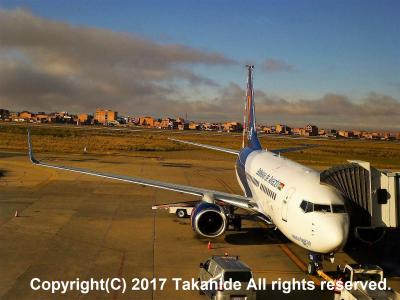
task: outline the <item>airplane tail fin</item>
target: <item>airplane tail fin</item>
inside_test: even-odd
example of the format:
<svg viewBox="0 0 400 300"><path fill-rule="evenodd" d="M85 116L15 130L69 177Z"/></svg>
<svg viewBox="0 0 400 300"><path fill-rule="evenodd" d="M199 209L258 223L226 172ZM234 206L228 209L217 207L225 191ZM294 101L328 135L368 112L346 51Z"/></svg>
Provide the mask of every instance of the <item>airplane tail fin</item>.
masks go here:
<svg viewBox="0 0 400 300"><path fill-rule="evenodd" d="M248 72L247 86L246 97L246 101L244 118L243 139L243 147L245 147L245 139L247 133L247 147L252 149L257 150L263 149L259 141L257 134L255 114L254 92L253 85L253 73L254 65L246 65Z"/></svg>

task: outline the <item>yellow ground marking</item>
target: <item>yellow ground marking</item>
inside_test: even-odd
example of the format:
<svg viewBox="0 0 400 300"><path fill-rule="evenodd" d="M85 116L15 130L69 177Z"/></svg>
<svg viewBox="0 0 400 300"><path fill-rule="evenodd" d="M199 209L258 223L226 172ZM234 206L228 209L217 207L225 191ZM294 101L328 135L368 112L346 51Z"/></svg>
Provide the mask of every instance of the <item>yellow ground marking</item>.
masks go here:
<svg viewBox="0 0 400 300"><path fill-rule="evenodd" d="M306 273L307 271L307 266L297 255L292 252L287 245L283 244L281 245L279 245L282 250L296 265L299 269ZM321 281L315 276L307 274L307 275L316 285L320 285Z"/></svg>
<svg viewBox="0 0 400 300"><path fill-rule="evenodd" d="M318 275L324 279L324 280L329 281L335 282L335 280L325 273L324 274L323 270L318 270L317 273Z"/></svg>

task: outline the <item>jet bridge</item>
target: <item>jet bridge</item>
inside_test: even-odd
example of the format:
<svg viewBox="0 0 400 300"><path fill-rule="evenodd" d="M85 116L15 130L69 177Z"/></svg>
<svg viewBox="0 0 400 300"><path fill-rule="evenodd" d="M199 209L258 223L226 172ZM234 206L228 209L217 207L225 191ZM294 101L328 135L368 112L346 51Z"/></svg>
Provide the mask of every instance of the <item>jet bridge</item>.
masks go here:
<svg viewBox="0 0 400 300"><path fill-rule="evenodd" d="M321 182L332 185L342 192L347 201L348 206L351 214L351 226L354 228L400 228L400 172L393 172L386 170L379 170L371 166L369 162L352 160L347 164L334 167L324 171L320 174Z"/></svg>

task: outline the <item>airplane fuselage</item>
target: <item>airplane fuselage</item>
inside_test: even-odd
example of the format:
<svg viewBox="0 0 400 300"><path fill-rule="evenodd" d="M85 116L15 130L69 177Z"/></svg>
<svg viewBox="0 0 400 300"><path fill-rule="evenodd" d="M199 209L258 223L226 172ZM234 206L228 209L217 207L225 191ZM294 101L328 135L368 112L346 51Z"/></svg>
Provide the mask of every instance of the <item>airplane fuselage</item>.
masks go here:
<svg viewBox="0 0 400 300"><path fill-rule="evenodd" d="M259 208L259 212L269 218L278 229L291 241L312 252L321 253L332 253L343 247L347 239L349 228L349 216L345 209L344 200L339 191L329 185L321 184L319 172L276 154L265 150L253 150L249 148L243 148L236 163L236 172L239 183L245 194L256 202Z"/></svg>

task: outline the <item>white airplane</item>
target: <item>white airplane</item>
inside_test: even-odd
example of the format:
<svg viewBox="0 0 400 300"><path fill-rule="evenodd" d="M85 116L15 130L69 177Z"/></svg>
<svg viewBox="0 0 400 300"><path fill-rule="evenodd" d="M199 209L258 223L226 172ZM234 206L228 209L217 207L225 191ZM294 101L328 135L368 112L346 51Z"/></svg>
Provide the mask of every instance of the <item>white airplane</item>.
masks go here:
<svg viewBox="0 0 400 300"><path fill-rule="evenodd" d="M55 165L39 161L33 155L30 133L28 129L28 143L30 160L35 164L40 166L92 175L117 180L199 196L201 199L192 211L191 218L192 228L201 236L212 238L223 235L232 219L237 221L237 216L232 212L237 208L241 208L255 215L267 223L272 224L294 243L308 250L310 261L308 265L308 273L313 274L322 267L322 260L327 257L333 261L334 253L342 248L346 242L349 230L349 216L345 207L345 202L340 192L333 187L320 182L320 173L281 156L280 154L306 148L300 147L268 151L262 148L258 139L256 129L253 84L253 66L247 65L248 75L246 99L246 110L243 137L243 147L240 151L174 139L171 140L237 155L235 168L238 182L244 192L244 196L232 194L211 190L145 179L97 172L71 167Z"/></svg>

